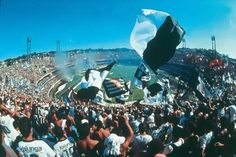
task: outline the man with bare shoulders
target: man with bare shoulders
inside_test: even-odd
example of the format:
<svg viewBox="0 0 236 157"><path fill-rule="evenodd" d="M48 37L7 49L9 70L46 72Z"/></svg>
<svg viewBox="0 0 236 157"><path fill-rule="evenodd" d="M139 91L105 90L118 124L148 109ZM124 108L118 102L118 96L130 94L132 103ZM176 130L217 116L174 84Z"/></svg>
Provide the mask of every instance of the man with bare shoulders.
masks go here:
<svg viewBox="0 0 236 157"><path fill-rule="evenodd" d="M78 152L80 155L83 154L87 157L98 157L102 155L99 155L100 146L99 141L91 139L90 134L90 127L88 123L83 123L85 124L80 125L78 129L80 140L77 145Z"/></svg>
<svg viewBox="0 0 236 157"><path fill-rule="evenodd" d="M98 141L103 142L105 138L109 136L110 135L110 131L105 129L104 130L103 123L99 120L97 120L93 126L94 130L94 136L98 137L97 138L97 140L100 140Z"/></svg>

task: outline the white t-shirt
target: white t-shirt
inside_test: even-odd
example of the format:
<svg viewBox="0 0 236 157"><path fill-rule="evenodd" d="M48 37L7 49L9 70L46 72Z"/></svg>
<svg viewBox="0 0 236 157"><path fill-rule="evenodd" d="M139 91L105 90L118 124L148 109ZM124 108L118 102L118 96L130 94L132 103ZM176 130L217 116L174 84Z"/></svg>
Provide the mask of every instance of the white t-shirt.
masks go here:
<svg viewBox="0 0 236 157"><path fill-rule="evenodd" d="M145 149L148 143L152 141L152 137L149 135L139 135L135 137L133 143L133 150L136 151L134 152L139 151L139 152Z"/></svg>
<svg viewBox="0 0 236 157"><path fill-rule="evenodd" d="M34 140L29 142L24 141L20 141L18 144L18 148L17 148L20 153L23 157L55 157L56 155L56 153L49 147L50 146L43 141L41 140Z"/></svg>
<svg viewBox="0 0 236 157"><path fill-rule="evenodd" d="M54 149L57 155L61 156L62 157L72 157L74 153L74 144L67 139L63 140L65 141L61 141L57 142L54 146Z"/></svg>
<svg viewBox="0 0 236 157"><path fill-rule="evenodd" d="M0 116L0 123L3 127L4 132L6 136L10 139L10 142L13 142L20 133L15 129L13 125L14 119L15 118L13 118L9 115L5 115L7 116Z"/></svg>

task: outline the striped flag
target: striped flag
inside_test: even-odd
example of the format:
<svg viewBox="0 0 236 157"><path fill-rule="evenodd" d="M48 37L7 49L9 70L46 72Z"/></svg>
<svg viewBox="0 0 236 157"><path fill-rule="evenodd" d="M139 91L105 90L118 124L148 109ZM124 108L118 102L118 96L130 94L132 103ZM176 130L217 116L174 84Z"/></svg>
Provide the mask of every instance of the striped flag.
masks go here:
<svg viewBox="0 0 236 157"><path fill-rule="evenodd" d="M116 102L119 103L125 103L129 98L130 93L131 93L129 89L130 89L131 83L131 81L128 81L126 84L127 92L118 96L116 96Z"/></svg>
<svg viewBox="0 0 236 157"><path fill-rule="evenodd" d="M114 79L106 78L103 82L103 86L107 95L110 99L110 97L115 97L126 93L128 90L127 86L124 80L125 79Z"/></svg>

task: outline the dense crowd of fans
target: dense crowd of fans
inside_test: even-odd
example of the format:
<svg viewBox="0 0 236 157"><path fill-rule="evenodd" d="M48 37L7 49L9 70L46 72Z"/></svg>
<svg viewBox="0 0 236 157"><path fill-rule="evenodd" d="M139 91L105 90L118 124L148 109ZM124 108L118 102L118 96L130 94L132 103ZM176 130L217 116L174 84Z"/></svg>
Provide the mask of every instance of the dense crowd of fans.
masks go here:
<svg viewBox="0 0 236 157"><path fill-rule="evenodd" d="M179 98L172 104L142 105L137 102L131 105L123 105L116 107L105 106L94 104L90 102L77 101L64 103L63 101L52 99L46 94L49 87L37 92L36 81L52 70L53 70L53 61L51 57L47 57L39 59L37 58L31 61L30 66L26 63L16 63L10 66L3 66L0 70L2 74L0 80L1 85L0 98L0 122L1 144L0 151L2 156L43 157L52 157L56 156L67 157L77 156L96 157L162 157L232 157L236 155L236 111L235 86L234 81L228 83L220 95L212 97L208 97L207 102L201 102L201 100L188 98L183 99ZM232 77L235 75L232 67L228 71ZM224 85L213 85L222 89ZM222 79L216 77L217 80Z"/></svg>

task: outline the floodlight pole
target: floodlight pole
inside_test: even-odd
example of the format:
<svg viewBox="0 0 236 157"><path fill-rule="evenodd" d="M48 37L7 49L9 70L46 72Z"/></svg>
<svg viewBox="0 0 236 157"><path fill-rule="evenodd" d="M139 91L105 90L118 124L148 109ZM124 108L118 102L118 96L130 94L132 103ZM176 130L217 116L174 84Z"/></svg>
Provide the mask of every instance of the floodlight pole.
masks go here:
<svg viewBox="0 0 236 157"><path fill-rule="evenodd" d="M212 45L212 50L214 58L216 58L216 41L215 36L213 36L211 37Z"/></svg>
<svg viewBox="0 0 236 157"><path fill-rule="evenodd" d="M184 39L182 39L182 48L186 48L186 40Z"/></svg>
<svg viewBox="0 0 236 157"><path fill-rule="evenodd" d="M30 63L31 55L31 38L29 37L27 37L27 57L28 63Z"/></svg>
<svg viewBox="0 0 236 157"><path fill-rule="evenodd" d="M56 52L59 53L60 51L60 40L57 40L56 45Z"/></svg>

